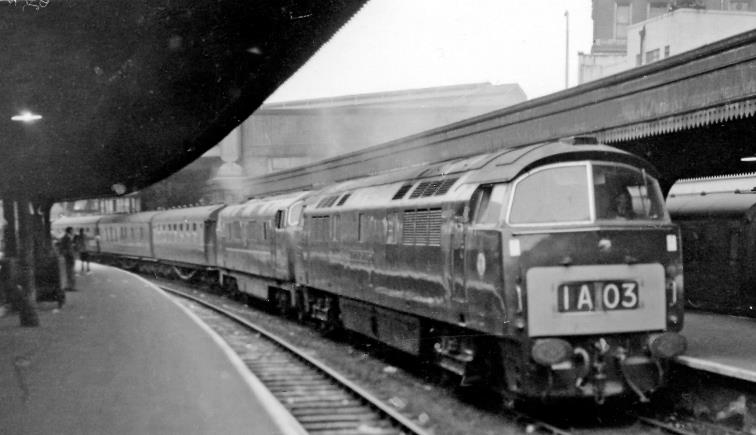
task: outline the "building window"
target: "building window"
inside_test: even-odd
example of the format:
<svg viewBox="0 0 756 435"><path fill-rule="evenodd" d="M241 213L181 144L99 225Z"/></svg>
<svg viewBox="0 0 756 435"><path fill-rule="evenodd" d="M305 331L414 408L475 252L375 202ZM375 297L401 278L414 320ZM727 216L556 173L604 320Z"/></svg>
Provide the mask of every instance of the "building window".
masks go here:
<svg viewBox="0 0 756 435"><path fill-rule="evenodd" d="M627 28L630 23L631 25L631 4L625 4L617 3L615 11L615 33L614 35L615 39L620 39L624 40L627 39Z"/></svg>
<svg viewBox="0 0 756 435"><path fill-rule="evenodd" d="M729 10L747 11L751 9L751 0L727 0L726 3L726 9Z"/></svg>
<svg viewBox="0 0 756 435"><path fill-rule="evenodd" d="M665 58L669 57L670 53L670 46L668 45L664 47L664 56Z"/></svg>
<svg viewBox="0 0 756 435"><path fill-rule="evenodd" d="M646 64L652 63L653 62L659 60L660 56L660 51L659 49L655 49L650 51L646 52Z"/></svg>
<svg viewBox="0 0 756 435"><path fill-rule="evenodd" d="M649 2L648 7L647 18L651 18L662 15L668 11L668 6L667 2Z"/></svg>

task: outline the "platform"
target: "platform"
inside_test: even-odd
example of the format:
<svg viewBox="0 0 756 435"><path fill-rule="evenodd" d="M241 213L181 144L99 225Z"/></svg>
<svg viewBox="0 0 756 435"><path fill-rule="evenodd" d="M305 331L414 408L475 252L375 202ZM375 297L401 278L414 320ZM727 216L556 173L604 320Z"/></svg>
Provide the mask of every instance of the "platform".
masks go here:
<svg viewBox="0 0 756 435"><path fill-rule="evenodd" d="M92 273L77 277L77 292L68 292L66 305L59 311L56 303L38 303L41 327L21 328L17 314L0 317L0 433L29 434L210 434L295 434L302 430L247 370L230 349L188 312L147 281L119 269L92 264Z"/></svg>
<svg viewBox="0 0 756 435"><path fill-rule="evenodd" d="M682 333L688 340L688 349L685 354L677 358L677 362L689 367L751 382L756 382L756 319L690 311L685 314L685 323Z"/></svg>

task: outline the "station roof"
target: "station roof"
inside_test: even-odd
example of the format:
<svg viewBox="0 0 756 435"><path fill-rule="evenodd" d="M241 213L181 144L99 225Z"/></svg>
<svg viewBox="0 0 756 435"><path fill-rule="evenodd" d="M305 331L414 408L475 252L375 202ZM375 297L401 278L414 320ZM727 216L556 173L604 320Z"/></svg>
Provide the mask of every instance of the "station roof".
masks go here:
<svg viewBox="0 0 756 435"><path fill-rule="evenodd" d="M752 30L650 64L468 119L307 165L245 180L245 193L255 195L307 188L395 170L398 162L409 166L447 161L477 154L553 141L572 136L593 136L599 141L642 156L659 169L662 188L666 191L677 179L743 171L746 165L740 158L754 154L753 139L756 135L753 119L756 113L756 31Z"/></svg>
<svg viewBox="0 0 756 435"><path fill-rule="evenodd" d="M0 197L21 196L45 200L71 199L131 192L159 180L189 163L222 139L234 127L247 117L363 5L365 0L307 0L294 2L287 0L200 0L184 1L158 0L100 1L80 0L20 0L0 3L0 59L0 144L4 153L0 163ZM11 117L26 111L41 115L43 119L29 123L11 121Z"/></svg>

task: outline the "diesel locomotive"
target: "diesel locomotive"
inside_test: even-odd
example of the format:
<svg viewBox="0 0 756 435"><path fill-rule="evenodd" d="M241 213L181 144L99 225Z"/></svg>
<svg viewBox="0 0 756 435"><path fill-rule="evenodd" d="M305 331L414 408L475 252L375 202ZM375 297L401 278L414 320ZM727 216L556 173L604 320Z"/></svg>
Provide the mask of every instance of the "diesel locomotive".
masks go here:
<svg viewBox="0 0 756 435"><path fill-rule="evenodd" d="M317 189L249 200L243 204L140 213L135 215L60 219L55 228L86 226L100 239L93 255L129 266L174 269L186 277L191 270L213 277L226 289L269 301L281 310L328 328L343 328L363 334L456 373L464 384L485 384L512 398L589 397L601 402L609 396L636 395L643 400L664 383L667 360L684 351L682 258L679 232L667 213L654 168L635 155L589 141L575 140L533 145L340 182Z"/></svg>

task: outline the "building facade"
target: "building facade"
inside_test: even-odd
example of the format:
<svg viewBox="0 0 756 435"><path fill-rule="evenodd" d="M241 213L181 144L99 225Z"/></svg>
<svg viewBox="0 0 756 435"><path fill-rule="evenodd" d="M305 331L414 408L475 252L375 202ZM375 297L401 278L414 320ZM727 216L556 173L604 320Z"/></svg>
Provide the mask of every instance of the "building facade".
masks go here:
<svg viewBox="0 0 756 435"><path fill-rule="evenodd" d="M593 0L592 16L594 38L590 54L579 53L579 83L583 83L656 61L751 29L756 28L756 0L606 0Z"/></svg>
<svg viewBox="0 0 756 435"><path fill-rule="evenodd" d="M221 163L215 176L207 181L205 200L209 202L232 202L246 197L243 186L245 179L299 166L334 156L359 150L519 103L527 99L521 87L515 84L494 85L483 83L345 96L269 104L265 104L234 130L214 149L205 156L214 156Z"/></svg>

